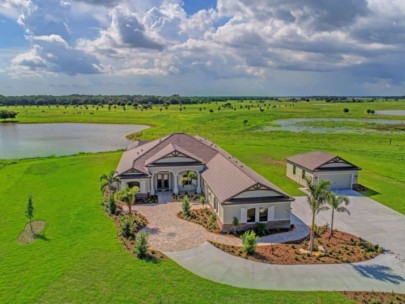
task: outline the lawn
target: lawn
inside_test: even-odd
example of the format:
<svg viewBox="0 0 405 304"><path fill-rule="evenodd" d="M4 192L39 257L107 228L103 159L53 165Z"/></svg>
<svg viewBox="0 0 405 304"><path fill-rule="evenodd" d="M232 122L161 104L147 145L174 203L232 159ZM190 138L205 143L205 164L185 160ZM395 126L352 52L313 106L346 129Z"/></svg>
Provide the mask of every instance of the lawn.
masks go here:
<svg viewBox="0 0 405 304"><path fill-rule="evenodd" d="M0 162L0 224L0 303L7 303L156 303L351 303L338 292L298 292L258 291L235 288L211 282L196 276L183 269L170 260L164 260L156 263L137 260L122 247L117 238L115 225L103 212L100 204L101 196L98 179L101 174L108 171L116 165L121 153L116 152L63 157ZM29 245L18 244L17 239L28 220L23 216L28 193L33 195L36 214L35 219L45 220L47 225L44 231L44 237Z"/></svg>
<svg viewBox="0 0 405 304"><path fill-rule="evenodd" d="M127 106L125 111L120 107L108 109L89 106L88 109L77 107L48 106L34 107L9 107L9 109L19 112L18 120L22 123L58 122L127 123L150 125L154 127L142 133L144 139L154 139L173 132L186 132L192 134L198 134L214 141L266 177L291 195L302 195L297 185L285 177L285 158L295 154L315 150L322 150L337 154L363 168L360 174L359 182L371 189L372 198L404 214L403 194L405 190L405 132L401 134L328 134L295 133L279 131L267 132L258 131L263 127L271 125L275 119L294 118L343 118L402 119L396 116L367 115L367 109L380 110L405 109L405 101L383 101L348 104L332 104L314 100L315 101L298 103L293 106L288 102L267 102L263 104L244 102L232 102L233 107L237 110L220 108L221 102L201 105L171 105L168 110L156 106L151 110L136 110ZM348 108L350 113L344 113L343 108ZM250 111L245 106L251 106ZM249 122L244 125L244 119ZM208 110L215 110L211 114ZM260 106L264 111L259 111Z"/></svg>
<svg viewBox="0 0 405 304"><path fill-rule="evenodd" d="M154 263L138 261L122 248L117 238L114 223L103 214L100 204L99 176L116 167L121 153L103 153L67 157L21 160L0 162L0 299L2 303L48 302L74 302L197 303L348 303L340 293L324 292L297 292L255 291L230 287L210 282L193 275L169 260ZM380 110L405 109L405 102L384 102L330 105L316 101L294 105L284 102L271 102L262 113L258 107L244 108L251 103L233 103L236 109L217 109L221 104L186 105L184 109L177 105L170 106L168 110L157 107L143 111L126 108L107 109L60 107L8 107L20 113L17 120L22 123L63 122L120 123L147 124L154 127L142 133L143 138L152 139L174 132L185 132L202 135L214 141L292 195L302 195L296 184L286 178L284 160L287 156L316 149L333 152L363 168L359 181L373 190L369 192L373 198L394 209L405 214L403 199L405 187L405 134L370 134L366 135L346 134L303 134L284 132L260 132L260 128L270 125L274 119L289 118L333 117L368 118L367 109ZM32 193L36 210L36 219L46 220L45 238L28 245L17 244L17 239L27 222L24 213L27 196ZM373 118L396 119L400 117L373 116ZM345 107L350 109L349 114L342 113Z"/></svg>

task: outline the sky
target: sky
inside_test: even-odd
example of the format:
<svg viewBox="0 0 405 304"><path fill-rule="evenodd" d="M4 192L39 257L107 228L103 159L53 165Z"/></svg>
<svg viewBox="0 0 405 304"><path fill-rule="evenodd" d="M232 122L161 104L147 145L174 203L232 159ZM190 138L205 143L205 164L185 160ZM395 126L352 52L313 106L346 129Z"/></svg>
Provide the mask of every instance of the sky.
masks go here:
<svg viewBox="0 0 405 304"><path fill-rule="evenodd" d="M200 96L230 95L265 96L354 95L405 95L405 0L167 0L0 0L0 95L50 94L54 95L77 94L138 94Z"/></svg>

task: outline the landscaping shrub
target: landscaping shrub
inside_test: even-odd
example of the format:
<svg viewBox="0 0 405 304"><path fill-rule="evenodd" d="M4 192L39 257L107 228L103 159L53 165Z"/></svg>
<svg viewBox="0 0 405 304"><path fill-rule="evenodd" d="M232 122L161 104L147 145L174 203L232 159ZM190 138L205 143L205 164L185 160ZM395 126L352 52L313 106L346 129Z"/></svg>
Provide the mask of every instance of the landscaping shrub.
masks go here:
<svg viewBox="0 0 405 304"><path fill-rule="evenodd" d="M130 238L132 234L131 231L131 224L129 219L127 218L126 218L120 221L120 236L124 237L125 238Z"/></svg>
<svg viewBox="0 0 405 304"><path fill-rule="evenodd" d="M122 216L119 218L120 226L120 236L121 236L128 239L134 237L136 233L146 226L146 219L140 215L138 214L134 214L130 215L126 215Z"/></svg>
<svg viewBox="0 0 405 304"><path fill-rule="evenodd" d="M115 201L116 200L112 197L111 196L108 200L108 210L110 214L115 214L117 207Z"/></svg>
<svg viewBox="0 0 405 304"><path fill-rule="evenodd" d="M264 223L257 223L255 226L255 231L258 236L262 236L267 235L268 231L267 230L267 225Z"/></svg>
<svg viewBox="0 0 405 304"><path fill-rule="evenodd" d="M191 211L190 202L188 197L187 195L183 198L182 203L182 210L184 215L189 218L190 216L191 218Z"/></svg>
<svg viewBox="0 0 405 304"><path fill-rule="evenodd" d="M134 252L138 257L142 259L147 257L148 250L149 246L148 241L148 234L143 231L141 232L140 232L136 238L136 244L134 248Z"/></svg>
<svg viewBox="0 0 405 304"><path fill-rule="evenodd" d="M215 229L216 225L217 215L215 213L211 213L210 218L209 216L209 221L208 226L210 230L211 230Z"/></svg>
<svg viewBox="0 0 405 304"><path fill-rule="evenodd" d="M243 244L243 251L247 253L248 255L252 255L256 252L256 248L258 239L255 232L253 231L246 231L241 237Z"/></svg>

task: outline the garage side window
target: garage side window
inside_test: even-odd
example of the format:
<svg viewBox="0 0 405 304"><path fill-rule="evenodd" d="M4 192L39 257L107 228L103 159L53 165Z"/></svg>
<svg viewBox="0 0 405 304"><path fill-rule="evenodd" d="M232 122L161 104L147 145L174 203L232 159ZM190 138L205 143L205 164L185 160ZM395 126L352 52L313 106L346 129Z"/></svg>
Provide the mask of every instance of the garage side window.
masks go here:
<svg viewBox="0 0 405 304"><path fill-rule="evenodd" d="M255 208L250 208L252 209L248 209L247 212L247 222L250 223L254 223L255 221L255 215L256 211Z"/></svg>
<svg viewBox="0 0 405 304"><path fill-rule="evenodd" d="M302 179L304 179L305 178L305 174L306 172L303 168L302 173Z"/></svg>
<svg viewBox="0 0 405 304"><path fill-rule="evenodd" d="M268 220L268 209L266 208L260 208L259 213L259 221L262 222L267 222Z"/></svg>
<svg viewBox="0 0 405 304"><path fill-rule="evenodd" d="M293 174L296 175L296 166L294 164L293 169Z"/></svg>

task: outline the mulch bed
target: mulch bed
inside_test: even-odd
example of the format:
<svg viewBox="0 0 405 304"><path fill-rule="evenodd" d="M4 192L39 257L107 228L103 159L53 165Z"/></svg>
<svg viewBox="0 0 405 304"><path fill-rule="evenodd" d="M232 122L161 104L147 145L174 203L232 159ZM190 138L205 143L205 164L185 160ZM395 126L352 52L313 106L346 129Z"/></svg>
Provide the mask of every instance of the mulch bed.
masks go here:
<svg viewBox="0 0 405 304"><path fill-rule="evenodd" d="M31 231L30 225L29 223L27 224L17 240L17 243L24 244L29 244L35 242L35 240L41 237L41 233L46 226L46 222L41 220L36 220L38 221L32 221L32 226L34 234L34 236Z"/></svg>
<svg viewBox="0 0 405 304"><path fill-rule="evenodd" d="M120 217L123 214L116 214L112 215L107 213L113 220L117 228L117 234L120 241L124 248L132 255L137 258L136 254L134 252L136 241L136 232L129 238L122 237L119 232L121 227L121 221ZM159 251L149 248L147 257L143 260L152 261L157 261L168 258L165 255ZM147 226L148 222L146 218L138 212L133 214L133 216L137 216L143 223L142 226L138 226L138 233L142 229Z"/></svg>
<svg viewBox="0 0 405 304"><path fill-rule="evenodd" d="M400 294L385 292L377 292L357 291L344 291L340 292L349 299L357 303L366 304L405 304L405 294Z"/></svg>
<svg viewBox="0 0 405 304"><path fill-rule="evenodd" d="M384 251L379 245L374 245L351 234L335 230L333 238L329 239L329 230L325 228L318 230L318 235L315 242L315 246L322 246L326 251L323 256L309 256L309 254L301 252L300 249L307 250L309 241L305 240L298 244L284 244L258 245L255 254L250 256L243 251L242 247L236 246L232 246L211 242L214 246L230 254L248 259L254 261L265 263L290 265L297 264L324 264L353 263L368 260L374 258Z"/></svg>
<svg viewBox="0 0 405 304"><path fill-rule="evenodd" d="M192 209L191 212L191 217L186 217L181 210L179 213L178 211L177 216L182 219L193 222L202 226L211 232L218 233L220 232L220 228L217 222L213 223L210 222L210 217L213 212L206 208L202 209Z"/></svg>

